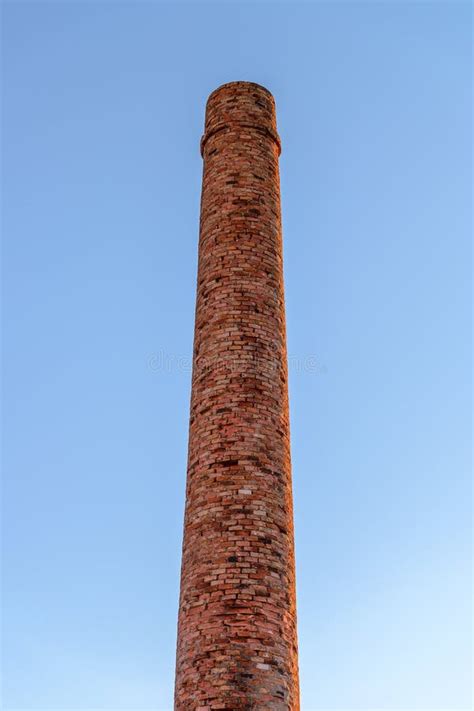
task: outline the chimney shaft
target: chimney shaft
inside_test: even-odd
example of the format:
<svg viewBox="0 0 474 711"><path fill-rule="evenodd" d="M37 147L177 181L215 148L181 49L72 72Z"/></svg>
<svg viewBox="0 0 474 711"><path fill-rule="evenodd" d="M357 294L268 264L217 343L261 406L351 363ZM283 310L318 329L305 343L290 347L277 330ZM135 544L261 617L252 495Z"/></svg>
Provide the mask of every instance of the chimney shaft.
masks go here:
<svg viewBox="0 0 474 711"><path fill-rule="evenodd" d="M175 702L175 711L241 709L299 711L293 518L290 455L287 368L278 156L280 149L273 96L254 82L232 82L217 89L208 98L201 150L204 159L187 480L178 631Z"/></svg>

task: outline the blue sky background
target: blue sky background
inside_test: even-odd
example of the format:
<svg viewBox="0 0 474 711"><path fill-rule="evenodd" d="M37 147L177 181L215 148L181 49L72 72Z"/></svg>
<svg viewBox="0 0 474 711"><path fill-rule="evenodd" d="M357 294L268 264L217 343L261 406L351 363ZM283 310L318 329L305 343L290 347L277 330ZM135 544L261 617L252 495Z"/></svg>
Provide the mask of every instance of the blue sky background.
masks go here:
<svg viewBox="0 0 474 711"><path fill-rule="evenodd" d="M3 709L171 709L186 458L201 170L199 146L207 94L224 81L243 79L265 84L276 96L283 151L281 159L297 560L302 709L466 709L470 707L470 413L471 5L455 2L193 4L149 2L64 2L6 2L3 6L3 160L4 252Z"/></svg>

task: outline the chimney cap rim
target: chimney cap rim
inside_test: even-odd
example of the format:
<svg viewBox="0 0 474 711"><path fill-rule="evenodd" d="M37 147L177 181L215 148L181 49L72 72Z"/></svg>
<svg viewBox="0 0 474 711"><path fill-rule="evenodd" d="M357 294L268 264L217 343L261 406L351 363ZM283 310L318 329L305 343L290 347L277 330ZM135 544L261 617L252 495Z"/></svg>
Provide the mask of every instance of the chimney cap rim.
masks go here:
<svg viewBox="0 0 474 711"><path fill-rule="evenodd" d="M252 88L264 91L270 98L274 100L273 95L269 89L262 85L256 82L240 80L237 80L224 83L219 86L210 93L207 101L209 102L217 93L224 89L232 87Z"/></svg>

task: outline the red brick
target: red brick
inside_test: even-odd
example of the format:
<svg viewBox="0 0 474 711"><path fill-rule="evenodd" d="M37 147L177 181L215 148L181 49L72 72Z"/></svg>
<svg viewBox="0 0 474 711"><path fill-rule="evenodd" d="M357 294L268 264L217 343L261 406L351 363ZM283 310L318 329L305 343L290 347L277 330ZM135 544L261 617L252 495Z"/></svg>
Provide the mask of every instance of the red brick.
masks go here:
<svg viewBox="0 0 474 711"><path fill-rule="evenodd" d="M175 701L175 711L218 709L299 710L293 522L287 379L287 367L278 158L280 153L274 99L266 89L254 83L235 82L222 86L209 96L201 148L204 161L187 480L178 631Z"/></svg>

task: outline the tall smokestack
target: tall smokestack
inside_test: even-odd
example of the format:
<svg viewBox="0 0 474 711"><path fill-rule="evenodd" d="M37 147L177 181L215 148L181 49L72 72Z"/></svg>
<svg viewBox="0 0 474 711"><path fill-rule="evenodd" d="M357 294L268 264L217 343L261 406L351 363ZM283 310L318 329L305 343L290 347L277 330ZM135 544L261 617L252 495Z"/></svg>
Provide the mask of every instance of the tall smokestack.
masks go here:
<svg viewBox="0 0 474 711"><path fill-rule="evenodd" d="M218 709L299 710L293 521L280 201L278 160L281 148L277 131L274 99L267 89L251 82L233 82L216 89L208 98L201 152L204 160L187 479L178 630L175 711L213 711Z"/></svg>

